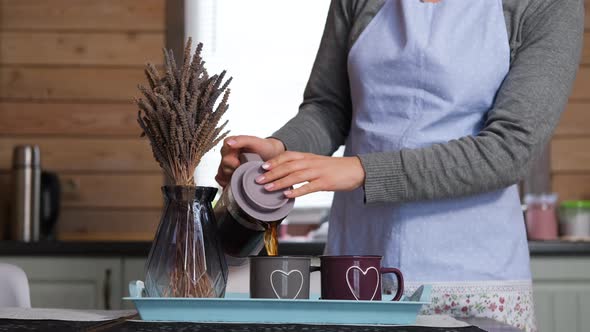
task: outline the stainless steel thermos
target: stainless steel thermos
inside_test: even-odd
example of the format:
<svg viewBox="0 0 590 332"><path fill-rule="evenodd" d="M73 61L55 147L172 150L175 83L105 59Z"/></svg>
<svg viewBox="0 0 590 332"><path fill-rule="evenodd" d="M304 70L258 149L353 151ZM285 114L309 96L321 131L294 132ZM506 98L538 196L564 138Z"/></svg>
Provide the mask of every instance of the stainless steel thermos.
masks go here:
<svg viewBox="0 0 590 332"><path fill-rule="evenodd" d="M10 226L12 239L28 242L38 241L40 232L40 204L41 178L40 155L39 147L35 145L23 145L14 147L13 156L12 174L13 188L13 198L11 206L11 221Z"/></svg>

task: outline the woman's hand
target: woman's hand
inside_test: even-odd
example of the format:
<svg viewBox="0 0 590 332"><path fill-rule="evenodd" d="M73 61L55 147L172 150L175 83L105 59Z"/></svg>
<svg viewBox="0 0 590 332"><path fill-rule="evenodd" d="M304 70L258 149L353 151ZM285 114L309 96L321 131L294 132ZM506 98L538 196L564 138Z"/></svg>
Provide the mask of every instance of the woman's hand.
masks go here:
<svg viewBox="0 0 590 332"><path fill-rule="evenodd" d="M258 154L263 160L267 160L276 157L285 150L282 142L276 139L271 138L265 139L252 136L234 136L225 138L221 151L222 159L218 169L216 180L222 187L226 186L236 168L240 166L239 154L243 152L249 152Z"/></svg>
<svg viewBox="0 0 590 332"><path fill-rule="evenodd" d="M257 182L261 184L265 184L265 188L270 191L282 190L303 182L308 182L308 183L296 189L284 191L285 196L293 198L319 191L351 191L361 186L364 183L365 173L359 158L355 157L326 157L308 153L290 152L285 152L267 161L262 167L269 171L258 177Z"/></svg>

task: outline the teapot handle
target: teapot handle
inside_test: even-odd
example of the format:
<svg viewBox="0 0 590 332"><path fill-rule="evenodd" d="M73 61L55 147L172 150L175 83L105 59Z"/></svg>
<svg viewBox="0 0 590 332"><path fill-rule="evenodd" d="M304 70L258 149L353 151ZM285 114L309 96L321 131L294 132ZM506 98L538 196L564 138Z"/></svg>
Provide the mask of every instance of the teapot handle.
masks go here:
<svg viewBox="0 0 590 332"><path fill-rule="evenodd" d="M258 154L254 153L241 153L239 157L240 163L242 164L247 162L256 161L263 161L263 160Z"/></svg>

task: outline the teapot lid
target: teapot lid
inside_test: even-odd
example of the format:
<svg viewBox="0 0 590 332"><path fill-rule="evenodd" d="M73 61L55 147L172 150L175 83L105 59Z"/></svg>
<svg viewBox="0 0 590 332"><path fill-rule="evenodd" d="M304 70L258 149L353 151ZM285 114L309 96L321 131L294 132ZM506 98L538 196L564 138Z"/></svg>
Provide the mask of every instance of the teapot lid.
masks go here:
<svg viewBox="0 0 590 332"><path fill-rule="evenodd" d="M268 222L281 220L287 216L293 208L295 199L290 199L284 196L283 191L267 191L263 185L257 183L255 179L266 171L262 167L263 161L257 160L244 163L237 168L231 178L231 189L235 200L239 207L250 216L261 221Z"/></svg>

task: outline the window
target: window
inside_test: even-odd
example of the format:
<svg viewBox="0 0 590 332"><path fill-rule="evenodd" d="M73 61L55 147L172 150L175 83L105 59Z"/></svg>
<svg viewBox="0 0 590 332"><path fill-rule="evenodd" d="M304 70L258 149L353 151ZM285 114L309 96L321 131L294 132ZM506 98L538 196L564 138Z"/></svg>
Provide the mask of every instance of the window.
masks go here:
<svg viewBox="0 0 590 332"><path fill-rule="evenodd" d="M226 117L230 122L229 126L233 135L241 134L267 137L297 113L322 34L330 0L293 0L289 1L265 0L200 0L185 2L186 35L204 43L204 56L209 73L218 73L225 68L234 79L231 86L230 108ZM220 159L218 147L206 155L197 172L197 183L201 185L215 185L214 179ZM316 193L297 200L296 207L322 207L331 205L332 193Z"/></svg>

